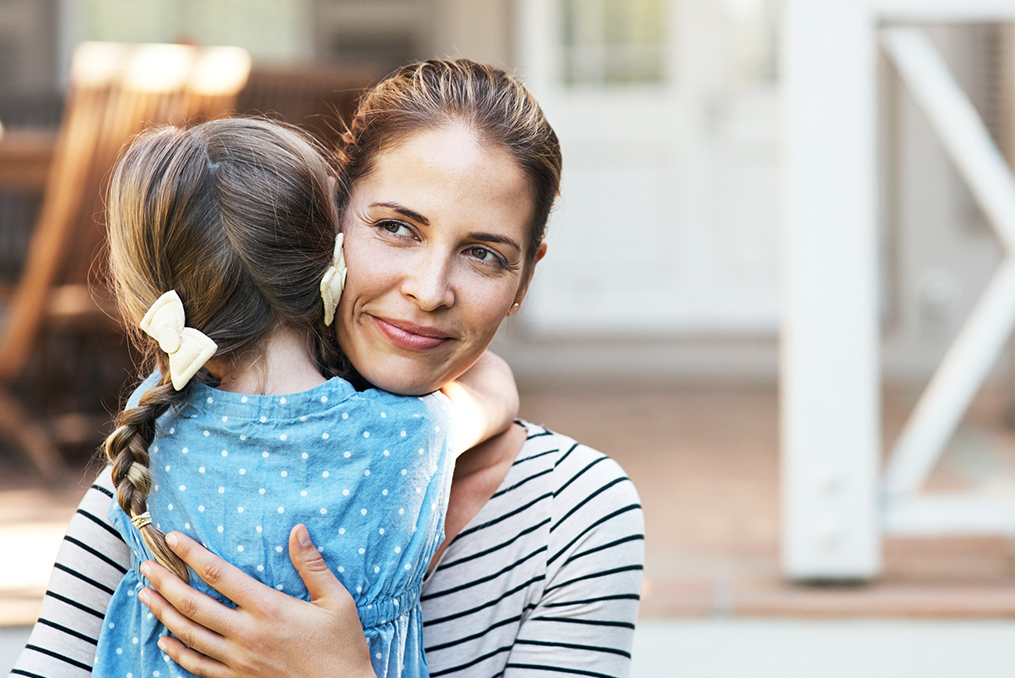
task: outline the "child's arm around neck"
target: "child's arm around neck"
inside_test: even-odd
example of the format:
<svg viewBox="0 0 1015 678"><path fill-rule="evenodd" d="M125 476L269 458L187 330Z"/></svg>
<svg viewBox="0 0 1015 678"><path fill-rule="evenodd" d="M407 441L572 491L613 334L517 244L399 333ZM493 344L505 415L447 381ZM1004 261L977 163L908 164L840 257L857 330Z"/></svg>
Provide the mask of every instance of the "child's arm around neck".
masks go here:
<svg viewBox="0 0 1015 678"><path fill-rule="evenodd" d="M504 431L511 425L519 410L519 395L512 371L505 360L487 350L472 367L457 379L441 389L455 407L455 417L458 443L454 452L458 455L485 440Z"/></svg>

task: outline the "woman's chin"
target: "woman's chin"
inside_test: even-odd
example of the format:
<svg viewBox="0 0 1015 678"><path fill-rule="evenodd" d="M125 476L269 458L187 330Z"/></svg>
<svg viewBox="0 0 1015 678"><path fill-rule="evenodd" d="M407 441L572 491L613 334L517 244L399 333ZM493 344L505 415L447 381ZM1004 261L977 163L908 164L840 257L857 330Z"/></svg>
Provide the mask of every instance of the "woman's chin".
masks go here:
<svg viewBox="0 0 1015 678"><path fill-rule="evenodd" d="M383 390L399 395L408 396L421 396L438 390L452 379L440 378L431 373L424 374L417 370L405 369L369 370L361 372L361 376L374 387Z"/></svg>

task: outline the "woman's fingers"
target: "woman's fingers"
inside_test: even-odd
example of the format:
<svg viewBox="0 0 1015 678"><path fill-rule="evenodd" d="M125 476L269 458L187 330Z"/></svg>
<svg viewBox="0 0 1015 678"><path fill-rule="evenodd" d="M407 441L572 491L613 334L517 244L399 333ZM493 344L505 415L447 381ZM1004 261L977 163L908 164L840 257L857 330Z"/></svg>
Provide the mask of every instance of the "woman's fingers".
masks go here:
<svg viewBox="0 0 1015 678"><path fill-rule="evenodd" d="M170 632L179 638L181 643L194 650L187 650L193 655L205 658L211 657L222 659L226 650L226 643L222 636L198 624L182 614L159 593L151 589L145 588L138 595L140 601L148 607L157 619L163 623ZM177 658L178 649L174 648L175 653L169 652L170 657L183 665ZM163 638L163 641L172 641L175 639Z"/></svg>
<svg viewBox="0 0 1015 678"><path fill-rule="evenodd" d="M204 582L241 608L253 603L261 603L267 594L265 590L276 593L273 589L267 587L224 560L213 554L191 538L179 532L170 532L166 538L167 544ZM198 614L213 614L219 618L228 608L206 597L214 606L209 606L203 601L194 608ZM176 605L176 600L169 599L184 614L215 630L219 629L191 615L185 610Z"/></svg>
<svg viewBox="0 0 1015 678"><path fill-rule="evenodd" d="M202 678L231 678L235 675L228 666L207 657L191 649L179 640L167 636L160 640L159 647L164 652L175 662L189 672Z"/></svg>
<svg viewBox="0 0 1015 678"><path fill-rule="evenodd" d="M203 627L220 634L227 627L228 628L230 615L235 616L235 611L191 587L162 565L154 561L147 561L141 565L142 572L151 583L152 587L165 599L175 612Z"/></svg>
<svg viewBox="0 0 1015 678"><path fill-rule="evenodd" d="M354 601L344 585L336 578L312 543L307 528L299 523L290 533L289 550L291 560L308 590L313 604L323 613L319 618L321 623L330 630L325 634L332 648L341 647L344 654L342 665L347 667L347 675L374 676L369 657L369 651Z"/></svg>
<svg viewBox="0 0 1015 678"><path fill-rule="evenodd" d="M373 676L368 647L353 599L329 569L302 524L290 533L290 556L311 594L311 603L286 596L240 572L183 535L171 532L166 542L205 581L241 605L236 609L229 608L189 587L158 563L146 562L143 566L152 585L162 593L144 589L141 598L178 639L162 638L164 652L186 670L203 678L268 678L335 675L336 667L341 667L341 676Z"/></svg>

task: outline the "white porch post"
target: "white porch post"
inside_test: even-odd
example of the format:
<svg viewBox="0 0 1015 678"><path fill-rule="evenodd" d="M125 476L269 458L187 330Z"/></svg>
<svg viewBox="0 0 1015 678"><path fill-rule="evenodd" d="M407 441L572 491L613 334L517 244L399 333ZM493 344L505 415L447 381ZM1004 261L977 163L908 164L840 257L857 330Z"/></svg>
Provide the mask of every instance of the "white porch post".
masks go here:
<svg viewBox="0 0 1015 678"><path fill-rule="evenodd" d="M880 448L879 345L877 314L876 161L876 106L877 50L872 0L789 0L784 4L781 63L782 109L781 338L780 380L783 522L782 559L784 571L793 579L867 579L877 574L881 565L878 499Z"/></svg>
<svg viewBox="0 0 1015 678"><path fill-rule="evenodd" d="M781 395L783 486L783 568L795 579L863 579L876 575L880 567L880 529L904 535L1012 534L1015 500L962 495L923 495L918 490L1015 323L1015 182L980 120L927 39L917 31L898 26L915 22L1015 21L1015 4L1008 0L786 0L782 39L783 159ZM876 286L876 38L881 25L886 48L915 99L922 105L997 232L1007 253L986 292L936 374L901 437L885 481L886 496L880 498L879 352Z"/></svg>

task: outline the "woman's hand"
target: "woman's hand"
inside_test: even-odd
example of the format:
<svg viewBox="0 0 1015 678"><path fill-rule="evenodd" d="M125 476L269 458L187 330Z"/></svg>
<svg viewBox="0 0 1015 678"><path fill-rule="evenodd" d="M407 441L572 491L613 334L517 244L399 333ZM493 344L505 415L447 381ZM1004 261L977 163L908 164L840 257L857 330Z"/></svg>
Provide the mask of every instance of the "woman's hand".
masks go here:
<svg viewBox="0 0 1015 678"><path fill-rule="evenodd" d="M306 527L298 524L290 534L288 552L312 598L309 602L290 597L259 582L211 553L192 539L176 531L167 535L167 543L205 582L238 605L234 610L188 586L163 566L151 560L142 565L142 570L157 591L145 588L138 597L177 638L165 637L158 642L161 649L183 668L203 678L352 676L375 678L363 632L352 597L331 572L310 539Z"/></svg>

